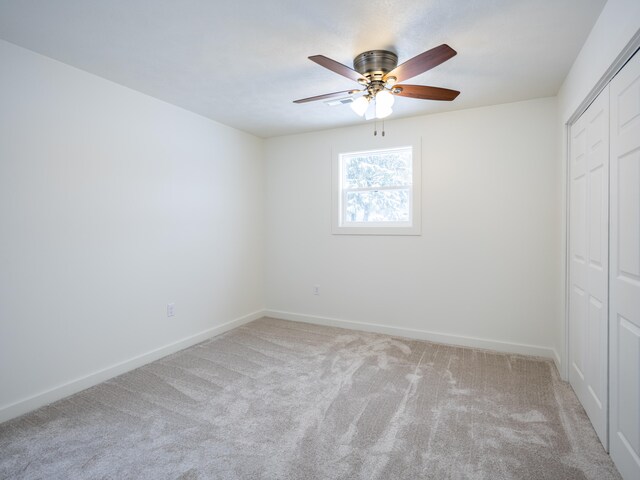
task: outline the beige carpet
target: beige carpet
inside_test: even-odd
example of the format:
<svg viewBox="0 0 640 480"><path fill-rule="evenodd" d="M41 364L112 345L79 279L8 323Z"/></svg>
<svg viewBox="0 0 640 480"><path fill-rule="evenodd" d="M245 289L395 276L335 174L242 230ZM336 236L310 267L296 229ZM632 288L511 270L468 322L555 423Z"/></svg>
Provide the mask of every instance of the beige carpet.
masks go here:
<svg viewBox="0 0 640 480"><path fill-rule="evenodd" d="M620 479L568 385L560 381L554 366L546 360L441 345L387 336L264 318L87 390L0 426L0 478L21 479L399 479L601 479Z"/></svg>

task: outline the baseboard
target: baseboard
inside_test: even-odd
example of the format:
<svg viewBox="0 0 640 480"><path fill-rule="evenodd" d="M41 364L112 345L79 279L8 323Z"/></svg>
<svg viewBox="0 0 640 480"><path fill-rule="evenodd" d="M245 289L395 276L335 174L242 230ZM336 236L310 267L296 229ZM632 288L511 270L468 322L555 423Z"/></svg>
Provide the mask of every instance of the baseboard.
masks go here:
<svg viewBox="0 0 640 480"><path fill-rule="evenodd" d="M0 407L0 423L4 422L61 399L144 365L176 352L226 332L232 329L264 316L264 310L260 310L206 330L108 367L79 378L6 406Z"/></svg>
<svg viewBox="0 0 640 480"><path fill-rule="evenodd" d="M563 378L562 371L562 362L561 358L559 354L555 348L552 349L554 363L557 369L559 375L561 379L566 380Z"/></svg>
<svg viewBox="0 0 640 480"><path fill-rule="evenodd" d="M148 352L74 380L6 406L0 407L0 423L4 422L61 399L166 356L226 332L232 329L265 316L286 320L372 332L431 341L446 344L486 349L502 352L536 356L552 359L560 372L561 359L558 353L552 348L471 337L385 325L273 310L260 310Z"/></svg>
<svg viewBox="0 0 640 480"><path fill-rule="evenodd" d="M264 315L269 317L300 322L372 332L417 339L452 345L470 347L496 351L548 358L559 363L559 357L553 348L539 346L515 343L435 332L424 330L369 323L296 313L274 310L265 310Z"/></svg>

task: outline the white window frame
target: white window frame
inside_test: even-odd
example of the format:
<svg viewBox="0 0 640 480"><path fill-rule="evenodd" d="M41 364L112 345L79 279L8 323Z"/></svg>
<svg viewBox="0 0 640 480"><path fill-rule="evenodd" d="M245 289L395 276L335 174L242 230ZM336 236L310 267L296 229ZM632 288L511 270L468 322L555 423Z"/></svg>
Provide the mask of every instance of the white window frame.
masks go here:
<svg viewBox="0 0 640 480"><path fill-rule="evenodd" d="M376 139L369 138L358 142L351 141L333 147L332 152L332 234L360 235L421 235L421 138L396 138L384 137ZM342 185L343 179L341 161L341 155L356 153L364 153L396 150L403 148L412 148L412 180L410 202L410 220L406 222L348 222L346 225L343 221L345 211L344 200L345 192ZM375 190L394 189L398 187L377 187L373 188L365 188L356 190ZM352 191L357 189L348 189Z"/></svg>

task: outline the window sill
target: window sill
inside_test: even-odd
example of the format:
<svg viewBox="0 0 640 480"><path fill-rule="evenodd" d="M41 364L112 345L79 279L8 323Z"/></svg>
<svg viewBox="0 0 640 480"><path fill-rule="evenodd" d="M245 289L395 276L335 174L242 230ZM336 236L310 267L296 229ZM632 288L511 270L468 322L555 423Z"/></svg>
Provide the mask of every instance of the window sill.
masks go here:
<svg viewBox="0 0 640 480"><path fill-rule="evenodd" d="M419 226L396 227L384 227L362 226L334 226L332 230L332 234L337 235L366 235L389 236L421 236L421 230Z"/></svg>

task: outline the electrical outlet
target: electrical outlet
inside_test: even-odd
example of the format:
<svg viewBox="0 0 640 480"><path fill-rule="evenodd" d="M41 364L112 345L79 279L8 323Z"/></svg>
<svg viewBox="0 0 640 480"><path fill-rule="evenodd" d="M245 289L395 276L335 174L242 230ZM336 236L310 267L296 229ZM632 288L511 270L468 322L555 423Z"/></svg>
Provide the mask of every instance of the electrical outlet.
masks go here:
<svg viewBox="0 0 640 480"><path fill-rule="evenodd" d="M175 316L175 303L171 303L167 304L167 317L170 317Z"/></svg>
<svg viewBox="0 0 640 480"><path fill-rule="evenodd" d="M320 286L318 285L314 285L313 288L313 294L315 295L319 295L320 293Z"/></svg>

